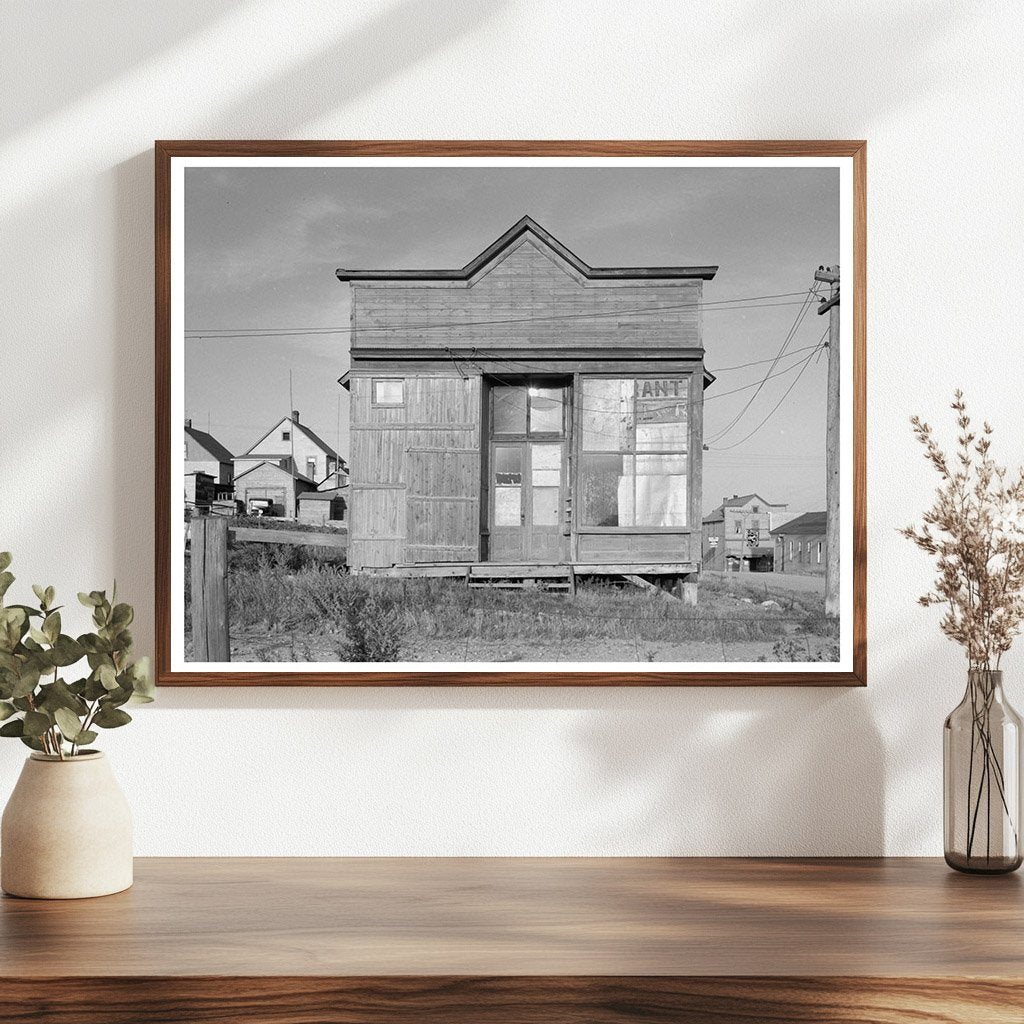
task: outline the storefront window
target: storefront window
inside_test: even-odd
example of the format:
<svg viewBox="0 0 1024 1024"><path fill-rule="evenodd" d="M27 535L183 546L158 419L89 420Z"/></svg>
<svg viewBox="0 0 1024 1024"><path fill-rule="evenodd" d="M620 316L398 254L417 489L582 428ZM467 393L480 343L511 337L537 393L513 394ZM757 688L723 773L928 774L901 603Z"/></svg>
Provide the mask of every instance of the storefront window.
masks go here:
<svg viewBox="0 0 1024 1024"><path fill-rule="evenodd" d="M581 402L582 452L580 466L580 524L585 527L685 527L688 522L688 479L687 472L689 377L671 378L591 378L582 380Z"/></svg>

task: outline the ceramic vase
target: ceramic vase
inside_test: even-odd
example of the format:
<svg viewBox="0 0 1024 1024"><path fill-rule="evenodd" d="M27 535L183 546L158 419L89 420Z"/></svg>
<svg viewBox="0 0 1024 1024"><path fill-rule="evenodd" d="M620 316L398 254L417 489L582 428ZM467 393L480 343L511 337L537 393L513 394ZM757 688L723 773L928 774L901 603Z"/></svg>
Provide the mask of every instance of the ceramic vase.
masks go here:
<svg viewBox="0 0 1024 1024"><path fill-rule="evenodd" d="M33 753L25 763L2 817L0 828L0 887L10 895L43 899L70 899L108 895L131 887L133 879L132 822L128 805L103 752L89 751L62 760L52 755Z"/></svg>

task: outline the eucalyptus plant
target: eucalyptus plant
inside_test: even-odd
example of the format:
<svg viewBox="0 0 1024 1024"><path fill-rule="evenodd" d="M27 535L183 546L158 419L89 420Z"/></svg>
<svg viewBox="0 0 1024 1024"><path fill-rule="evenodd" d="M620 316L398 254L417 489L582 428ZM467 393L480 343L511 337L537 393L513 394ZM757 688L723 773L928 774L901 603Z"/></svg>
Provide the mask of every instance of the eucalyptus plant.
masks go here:
<svg viewBox="0 0 1024 1024"><path fill-rule="evenodd" d="M5 596L15 578L8 570L12 558L9 552L0 552L0 722L0 736L17 737L31 749L64 759L75 755L98 737L98 730L117 728L133 720L124 705L152 702L154 692L147 658L132 660L132 636L129 628L135 615L131 604L117 602L116 581L108 600L105 590L78 594L78 600L91 611L95 631L73 637L63 632L60 611L53 586L32 586L38 605L4 604ZM85 660L89 673L70 683L65 677L83 670L74 668Z"/></svg>

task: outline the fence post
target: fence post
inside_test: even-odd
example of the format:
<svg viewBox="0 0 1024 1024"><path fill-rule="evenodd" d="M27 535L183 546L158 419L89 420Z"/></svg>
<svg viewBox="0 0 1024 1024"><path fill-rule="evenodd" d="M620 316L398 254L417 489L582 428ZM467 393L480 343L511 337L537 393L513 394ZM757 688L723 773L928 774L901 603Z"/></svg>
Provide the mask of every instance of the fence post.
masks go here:
<svg viewBox="0 0 1024 1024"><path fill-rule="evenodd" d="M219 516L201 516L191 520L191 613L195 660L207 662L230 662L230 655L228 622L227 561L228 518Z"/></svg>

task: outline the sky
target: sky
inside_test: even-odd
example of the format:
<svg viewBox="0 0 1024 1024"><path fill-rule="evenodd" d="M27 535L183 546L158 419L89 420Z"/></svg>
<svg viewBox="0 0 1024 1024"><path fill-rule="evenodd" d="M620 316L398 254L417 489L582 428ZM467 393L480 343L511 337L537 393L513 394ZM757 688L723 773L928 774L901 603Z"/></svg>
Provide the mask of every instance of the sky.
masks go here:
<svg viewBox="0 0 1024 1024"><path fill-rule="evenodd" d="M753 492L796 513L824 508L825 352L813 353L828 324L811 309L800 322L777 366L770 364L794 326L817 266L835 264L839 254L839 171L831 169L794 168L223 168L185 169L185 415L236 454L245 451L292 408L322 437L348 456L348 404L337 380L348 368L349 285L336 279L335 269L461 268L527 213L590 266L719 265L719 272L704 288L705 365L718 377L705 398L704 512L731 495ZM338 332L268 337L210 338L202 332L315 330Z"/></svg>

